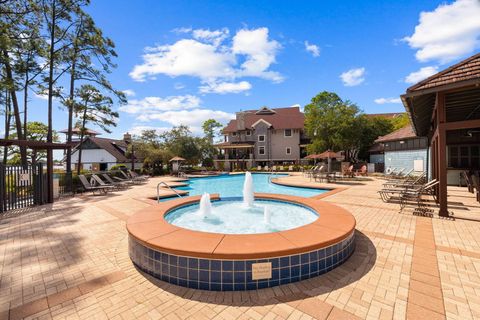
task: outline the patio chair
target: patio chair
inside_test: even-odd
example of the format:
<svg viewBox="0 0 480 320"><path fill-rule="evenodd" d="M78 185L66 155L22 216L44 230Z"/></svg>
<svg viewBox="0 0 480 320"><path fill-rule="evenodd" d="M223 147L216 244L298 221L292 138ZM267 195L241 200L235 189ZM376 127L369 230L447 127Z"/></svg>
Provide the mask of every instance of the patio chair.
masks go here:
<svg viewBox="0 0 480 320"><path fill-rule="evenodd" d="M272 169L272 171L277 171L277 166L273 166Z"/></svg>
<svg viewBox="0 0 480 320"><path fill-rule="evenodd" d="M114 188L118 190L118 189L122 188L121 186L108 183L108 184L103 181L98 175L94 174L91 176L94 182L100 186L105 187L110 187Z"/></svg>
<svg viewBox="0 0 480 320"><path fill-rule="evenodd" d="M112 189L112 187L104 186L96 186L89 182L85 175L78 175L79 179L85 191L91 191L94 195L96 191L97 192L100 194L105 194Z"/></svg>
<svg viewBox="0 0 480 320"><path fill-rule="evenodd" d="M425 179L426 173L422 172L423 173L417 176L411 175L410 175L403 180L392 180L388 181L383 184L383 188L391 188L408 187L418 185L418 184L422 184L424 179Z"/></svg>
<svg viewBox="0 0 480 320"><path fill-rule="evenodd" d="M264 168L264 171L269 171L269 167L267 164Z"/></svg>
<svg viewBox="0 0 480 320"><path fill-rule="evenodd" d="M474 188L475 188L476 199L479 203L480 201L480 180L478 176L474 174L472 175L471 176L471 180Z"/></svg>
<svg viewBox="0 0 480 320"><path fill-rule="evenodd" d="M279 166L279 171L284 171L284 166Z"/></svg>
<svg viewBox="0 0 480 320"><path fill-rule="evenodd" d="M315 181L323 182L321 181L326 180L328 181L328 173L324 171L327 170L323 164L317 171L313 173L313 177Z"/></svg>
<svg viewBox="0 0 480 320"><path fill-rule="evenodd" d="M288 171L292 172L293 170L294 172L294 166L290 165L288 168Z"/></svg>
<svg viewBox="0 0 480 320"><path fill-rule="evenodd" d="M387 167L389 168L386 168L384 176L385 177L387 178L393 175L398 169L396 167L390 168L392 167Z"/></svg>
<svg viewBox="0 0 480 320"><path fill-rule="evenodd" d="M368 174L367 167L368 166L364 165L361 167L362 168L356 171L356 175L367 176Z"/></svg>
<svg viewBox="0 0 480 320"><path fill-rule="evenodd" d="M126 174L123 170L119 170L120 174L126 179L129 181L130 181L135 184L139 184L145 182L144 179L134 178Z"/></svg>
<svg viewBox="0 0 480 320"><path fill-rule="evenodd" d="M262 171L262 166L257 166L257 171Z"/></svg>
<svg viewBox="0 0 480 320"><path fill-rule="evenodd" d="M129 175L134 179L140 179L145 181L149 179L150 177L147 175L140 175L135 172L136 171L128 170Z"/></svg>
<svg viewBox="0 0 480 320"><path fill-rule="evenodd" d="M343 177L348 177L353 178L355 175L355 173L353 169L354 167L355 166L351 165L349 167L345 169L342 173Z"/></svg>
<svg viewBox="0 0 480 320"><path fill-rule="evenodd" d="M103 172L102 176L108 183L112 185L117 186L118 189L124 189L128 188L128 186L132 183L130 183L127 181L114 181L108 174L104 173Z"/></svg>
<svg viewBox="0 0 480 320"><path fill-rule="evenodd" d="M400 195L400 205L401 211L405 207L408 201L417 201L417 206L413 212L418 213L424 214L433 212L433 210L428 208L422 201L422 195L434 195L434 189L440 182L435 179L425 184L419 188L413 189L405 189Z"/></svg>
<svg viewBox="0 0 480 320"><path fill-rule="evenodd" d="M413 192L417 190L428 187L433 184L436 184L437 180L435 179L424 184L418 185L412 184L408 185L404 185L396 187L390 187L384 188L378 191L379 194L383 202L389 202L392 198L396 197L400 197L401 199L402 194L403 194L408 191L412 191ZM426 190L430 190L432 189L428 189Z"/></svg>
<svg viewBox="0 0 480 320"><path fill-rule="evenodd" d="M469 173L465 170L461 172L461 174L463 178L464 179L467 186L467 188L470 193L474 193L474 188L471 176L470 177Z"/></svg>

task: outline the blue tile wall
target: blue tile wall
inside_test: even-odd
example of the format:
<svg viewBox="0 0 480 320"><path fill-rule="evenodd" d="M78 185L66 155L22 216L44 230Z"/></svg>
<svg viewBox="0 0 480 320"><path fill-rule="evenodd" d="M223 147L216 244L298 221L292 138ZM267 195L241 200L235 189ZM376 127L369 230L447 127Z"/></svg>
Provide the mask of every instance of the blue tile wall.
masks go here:
<svg viewBox="0 0 480 320"><path fill-rule="evenodd" d="M157 251L143 245L130 236L129 241L129 254L131 259L139 269L163 281L186 287L211 291L253 290L270 287L306 279L323 274L335 268L347 260L355 249L355 236L353 232L349 237L338 243L323 249L287 256L253 260L227 260L205 259L190 257L178 256ZM267 280L252 280L252 264L260 262L272 262L272 278Z"/></svg>

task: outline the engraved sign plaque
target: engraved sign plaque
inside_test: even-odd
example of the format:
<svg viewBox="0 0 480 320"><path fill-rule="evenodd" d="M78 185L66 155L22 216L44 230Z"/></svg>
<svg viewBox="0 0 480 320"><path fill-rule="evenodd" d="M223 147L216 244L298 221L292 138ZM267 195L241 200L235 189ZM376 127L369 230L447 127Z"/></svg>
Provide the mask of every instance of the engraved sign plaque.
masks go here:
<svg viewBox="0 0 480 320"><path fill-rule="evenodd" d="M264 263L256 263L252 264L252 280L256 280L269 279L272 277L272 266L271 262L266 262Z"/></svg>

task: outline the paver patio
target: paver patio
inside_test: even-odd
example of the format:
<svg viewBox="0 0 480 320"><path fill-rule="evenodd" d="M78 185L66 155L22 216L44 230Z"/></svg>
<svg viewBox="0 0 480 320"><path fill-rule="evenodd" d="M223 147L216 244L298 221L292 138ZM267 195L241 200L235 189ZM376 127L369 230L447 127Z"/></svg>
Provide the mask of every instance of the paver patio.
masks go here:
<svg viewBox="0 0 480 320"><path fill-rule="evenodd" d="M480 319L480 238L478 232L480 225L480 206L464 188L449 187L449 199L455 219L415 216L411 206L400 213L398 204L383 203L376 192L381 187L382 179L373 179L355 184L324 185L345 188L320 200L334 203L350 211L357 220L357 248L352 257L343 265L320 277L269 289L241 292L210 292L179 287L156 280L136 270L128 256L125 222L135 211L154 204L148 197L155 197L157 183L166 178L152 178L148 183L106 196L79 196L62 200L54 204L6 214L0 221L0 319L17 319L25 317L29 319L71 318L156 319L344 319L351 318L382 319ZM316 186L320 185L298 175L280 179L278 182Z"/></svg>

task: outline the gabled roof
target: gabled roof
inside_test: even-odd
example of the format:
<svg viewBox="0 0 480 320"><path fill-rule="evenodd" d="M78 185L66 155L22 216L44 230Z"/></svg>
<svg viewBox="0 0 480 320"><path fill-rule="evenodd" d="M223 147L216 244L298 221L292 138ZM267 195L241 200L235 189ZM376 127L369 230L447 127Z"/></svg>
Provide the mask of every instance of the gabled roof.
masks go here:
<svg viewBox="0 0 480 320"><path fill-rule="evenodd" d="M104 138L92 137L88 137L82 142L90 141L96 145L101 149L106 151L116 158L117 162L128 162L132 159L125 157L125 153L122 149L127 149L127 143L123 140L119 140ZM79 144L74 148L78 149Z"/></svg>
<svg viewBox="0 0 480 320"><path fill-rule="evenodd" d="M417 137L414 131L413 132L413 128L410 124L393 132L384 136L379 137L375 141L376 143L401 140L416 138Z"/></svg>
<svg viewBox="0 0 480 320"><path fill-rule="evenodd" d="M223 130L223 132L228 133L243 130L251 129L252 125L256 123L260 120L262 120L270 124L275 129L304 129L304 114L301 112L299 107L288 107L286 108L282 108L268 109L268 112L262 111L265 108L259 109L262 112L258 113L259 110L247 110L237 114L237 118L229 122L227 126ZM239 118L244 118L239 122Z"/></svg>
<svg viewBox="0 0 480 320"><path fill-rule="evenodd" d="M101 135L100 133L90 129L86 128L85 133L85 135L93 135L91 136ZM81 133L81 129L77 127L76 128L72 128L72 134L75 135L80 135ZM60 133L68 134L68 129L64 129L60 131L58 132Z"/></svg>
<svg viewBox="0 0 480 320"><path fill-rule="evenodd" d="M480 80L480 53L478 53L430 77L412 86L407 89L407 94L410 92L424 90L442 86L461 82L471 80Z"/></svg>

